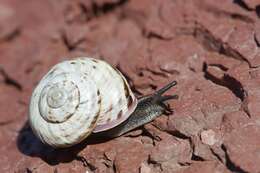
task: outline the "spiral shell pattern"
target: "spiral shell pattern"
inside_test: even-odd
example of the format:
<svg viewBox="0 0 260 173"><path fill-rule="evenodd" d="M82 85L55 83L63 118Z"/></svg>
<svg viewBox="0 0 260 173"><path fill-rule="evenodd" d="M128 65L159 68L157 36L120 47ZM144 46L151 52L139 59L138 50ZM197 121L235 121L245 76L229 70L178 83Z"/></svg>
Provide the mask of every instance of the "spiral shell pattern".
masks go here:
<svg viewBox="0 0 260 173"><path fill-rule="evenodd" d="M91 58L84 57L72 60L64 61L54 66L42 79L36 87L31 97L30 106L29 121L33 131L43 142L55 147L68 147L78 143L85 139L91 132L100 132L114 127L126 120L134 110L137 104L137 100L133 94L126 80L120 72L104 61Z"/></svg>

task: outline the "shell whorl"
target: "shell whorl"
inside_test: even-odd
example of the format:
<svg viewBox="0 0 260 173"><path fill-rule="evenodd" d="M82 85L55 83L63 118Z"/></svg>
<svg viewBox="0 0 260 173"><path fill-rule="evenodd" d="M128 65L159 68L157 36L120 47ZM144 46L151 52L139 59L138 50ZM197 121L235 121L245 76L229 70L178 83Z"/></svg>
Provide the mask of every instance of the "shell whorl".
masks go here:
<svg viewBox="0 0 260 173"><path fill-rule="evenodd" d="M32 95L30 105L30 114L29 118L30 124L34 132L43 142L55 147L67 147L78 143L85 139L92 131L97 132L109 129L123 122L134 110L137 104L137 100L134 96L122 74L104 61L90 58L78 58L76 59L62 62L56 65L44 76L35 89Z"/></svg>
<svg viewBox="0 0 260 173"><path fill-rule="evenodd" d="M80 77L77 76L76 73L69 74L67 73L63 73L53 78L53 79L48 85L43 88L38 105L41 115L46 121L56 123L61 123L65 121L71 117L76 110L80 102L80 89L84 89L83 88L84 83L80 81Z"/></svg>

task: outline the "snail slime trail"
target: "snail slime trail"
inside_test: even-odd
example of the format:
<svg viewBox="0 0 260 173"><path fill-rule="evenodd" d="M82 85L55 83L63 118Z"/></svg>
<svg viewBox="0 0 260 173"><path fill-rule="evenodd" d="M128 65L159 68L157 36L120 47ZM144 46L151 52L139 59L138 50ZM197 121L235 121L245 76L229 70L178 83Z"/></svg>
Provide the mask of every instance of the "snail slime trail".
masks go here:
<svg viewBox="0 0 260 173"><path fill-rule="evenodd" d="M81 57L75 59L61 62L52 67L48 73L42 78L34 90L31 96L29 114L29 121L35 135L44 143L56 148L62 148L71 146L79 143L93 133L110 137L116 137L136 128L151 121L163 113L170 111L169 107L164 102L171 99L176 99L177 95L172 95L162 96L163 93L176 84L175 80L155 93L137 100L122 73L104 61L92 58L85 57Z"/></svg>

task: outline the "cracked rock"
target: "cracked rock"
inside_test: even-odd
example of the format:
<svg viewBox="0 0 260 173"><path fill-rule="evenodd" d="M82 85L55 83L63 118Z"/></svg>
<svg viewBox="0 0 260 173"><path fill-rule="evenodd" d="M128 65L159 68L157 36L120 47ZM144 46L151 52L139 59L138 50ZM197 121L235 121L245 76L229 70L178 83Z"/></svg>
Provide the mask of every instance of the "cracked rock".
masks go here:
<svg viewBox="0 0 260 173"><path fill-rule="evenodd" d="M260 162L260 158L258 148L259 144L260 146L259 134L260 128L259 124L259 120L254 120L256 121L251 121L241 126L226 136L224 140L224 144L229 161L229 165L231 169L236 170L240 170L244 172L259 172L260 168L258 164L255 164Z"/></svg>
<svg viewBox="0 0 260 173"><path fill-rule="evenodd" d="M0 143L1 158L0 172L57 173L63 172L92 173L136 173L209 172L260 172L259 146L260 84L260 43L259 0L241 0L227 1L203 0L199 1L179 0L95 0L59 1L31 0L25 1L11 0L1 0L0 5ZM88 56L103 59L121 71L128 81L130 86L137 97L153 93L168 82L176 80L179 85L167 91L166 95L177 94L180 99L167 102L174 113L159 117L153 121L118 138L112 139L98 139L90 137L78 145L65 149L54 149L40 142L33 133L28 124L28 108L32 92L38 82L55 63L78 56Z"/></svg>
<svg viewBox="0 0 260 173"><path fill-rule="evenodd" d="M205 130L201 132L200 137L201 135L201 139L203 143L209 145L214 145L217 141L218 143L217 135L213 130L209 129L210 130Z"/></svg>

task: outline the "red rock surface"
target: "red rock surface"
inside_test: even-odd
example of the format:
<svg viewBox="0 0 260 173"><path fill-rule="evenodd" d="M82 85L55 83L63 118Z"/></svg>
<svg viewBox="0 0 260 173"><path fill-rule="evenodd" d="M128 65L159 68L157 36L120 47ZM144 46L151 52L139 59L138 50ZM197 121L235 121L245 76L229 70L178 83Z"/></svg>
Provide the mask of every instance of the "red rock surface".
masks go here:
<svg viewBox="0 0 260 173"><path fill-rule="evenodd" d="M73 1L35 0L22 1L18 0L0 0L0 128L0 151L1 155L0 172L33 173L85 172L128 173L216 172L250 172L255 173L260 172L260 50L260 0L196 0L192 1L184 0L77 0ZM116 139L100 141L89 139L78 145L68 149L56 150L42 144L33 134L27 123L28 105L31 93L36 84L49 68L58 62L77 56L90 56L102 58L121 70L127 77L136 95L148 94L170 81L177 80L179 85L170 92L179 94L179 100L169 102L175 112L168 116L164 115L134 132Z"/></svg>

